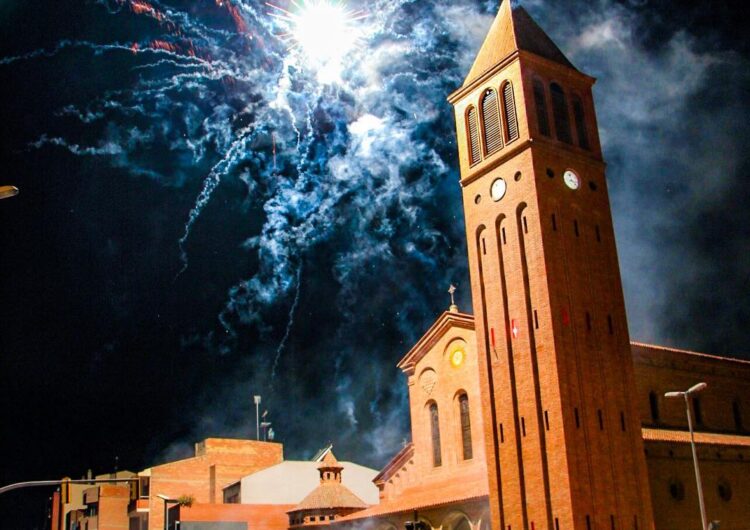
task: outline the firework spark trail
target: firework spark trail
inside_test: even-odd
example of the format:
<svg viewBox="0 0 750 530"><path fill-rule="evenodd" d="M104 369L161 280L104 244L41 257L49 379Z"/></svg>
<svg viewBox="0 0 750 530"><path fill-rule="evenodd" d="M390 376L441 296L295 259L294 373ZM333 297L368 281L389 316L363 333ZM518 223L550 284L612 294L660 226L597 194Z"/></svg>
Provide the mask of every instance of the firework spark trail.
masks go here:
<svg viewBox="0 0 750 530"><path fill-rule="evenodd" d="M65 39L60 41L52 49L39 49L19 55L7 57L0 59L0 65L8 65L16 62L29 60L42 57L46 58L50 58L55 56L64 50L70 48L87 48L93 50L96 55L109 51L125 51L134 54L143 54L166 55L173 57L177 57L188 62L195 62L203 64L210 64L201 58L188 56L162 49L156 48L156 49L146 46L135 48L131 45L115 43L106 44L96 43L88 41L70 40Z"/></svg>
<svg viewBox="0 0 750 530"><path fill-rule="evenodd" d="M296 276L296 290L294 299L288 314L286 329L282 339L276 351L271 373L271 379L275 381L278 364L291 334L292 329L294 325L295 315L300 299L302 274L303 270L303 264L300 262Z"/></svg>
<svg viewBox="0 0 750 530"><path fill-rule="evenodd" d="M204 181L203 187L194 205L189 214L188 219L185 225L183 236L179 239L180 256L182 267L175 278L177 278L188 268L188 258L187 253L184 247L190 235L191 230L201 213L210 200L213 192L219 184L221 179L237 160L242 160L242 149L251 138L255 128L255 124L245 127L245 128L238 132L238 137L230 147L222 159L214 166L209 174Z"/></svg>

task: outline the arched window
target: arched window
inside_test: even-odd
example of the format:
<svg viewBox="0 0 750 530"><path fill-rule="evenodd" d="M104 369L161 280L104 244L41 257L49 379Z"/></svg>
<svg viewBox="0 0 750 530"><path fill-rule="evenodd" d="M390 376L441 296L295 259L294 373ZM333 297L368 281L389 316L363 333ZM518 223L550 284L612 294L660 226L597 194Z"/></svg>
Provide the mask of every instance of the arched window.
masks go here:
<svg viewBox="0 0 750 530"><path fill-rule="evenodd" d="M463 452L463 456L464 460L470 460L473 456L470 417L469 401L466 393L462 393L459 397L460 421Z"/></svg>
<svg viewBox="0 0 750 530"><path fill-rule="evenodd" d="M649 394L649 400L651 415L652 422L657 423L659 420L659 413L658 400L657 396L655 392L651 391Z"/></svg>
<svg viewBox="0 0 750 530"><path fill-rule="evenodd" d="M534 80L533 85L534 98L535 102L538 126L540 134L548 137L551 135L548 117L548 112L544 84L539 80Z"/></svg>
<svg viewBox="0 0 750 530"><path fill-rule="evenodd" d="M518 124L512 84L510 82L506 82L503 86L502 90L503 98L503 112L505 132L505 137L506 143L514 141L519 137Z"/></svg>
<svg viewBox="0 0 750 530"><path fill-rule="evenodd" d="M437 404L432 402L429 407L431 432L433 455L433 463L434 467L441 466L441 450L440 439L439 420L439 416Z"/></svg>
<svg viewBox="0 0 750 530"><path fill-rule="evenodd" d="M470 107L467 113L467 124L470 159L470 164L475 164L481 160L477 110L475 107Z"/></svg>
<svg viewBox="0 0 750 530"><path fill-rule="evenodd" d="M500 120L497 93L491 89L487 89L482 99L481 108L483 123L483 129L485 152L486 155L490 155L500 150L503 146L500 127Z"/></svg>
<svg viewBox="0 0 750 530"><path fill-rule="evenodd" d="M558 140L571 144L572 138L566 97L564 92L560 85L553 83L550 87L552 101L554 122Z"/></svg>
<svg viewBox="0 0 750 530"><path fill-rule="evenodd" d="M590 146L587 133L587 129L583 104L579 96L574 95L572 100L574 116L579 146L584 149L589 150Z"/></svg>

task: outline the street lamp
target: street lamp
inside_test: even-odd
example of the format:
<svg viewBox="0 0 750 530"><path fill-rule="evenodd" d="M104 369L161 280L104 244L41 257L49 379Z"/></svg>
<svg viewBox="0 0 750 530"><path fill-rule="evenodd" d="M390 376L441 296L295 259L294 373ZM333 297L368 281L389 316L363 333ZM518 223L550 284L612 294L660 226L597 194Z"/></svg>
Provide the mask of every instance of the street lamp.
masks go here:
<svg viewBox="0 0 750 530"><path fill-rule="evenodd" d="M0 199L4 199L8 198L13 197L19 194L19 190L16 186L5 185L0 187Z"/></svg>
<svg viewBox="0 0 750 530"><path fill-rule="evenodd" d="M256 409L256 440L260 440L259 414L259 406L261 402L261 396L259 395L254 395L254 402Z"/></svg>
<svg viewBox="0 0 750 530"><path fill-rule="evenodd" d="M708 387L704 381L693 386L686 391L676 391L664 393L666 398L683 398L685 402L692 452L697 487L702 525L702 530L709 530L714 527L713 521L711 527L708 525L703 494L702 484L694 436L690 403L690 399L692 395L701 391Z"/></svg>
<svg viewBox="0 0 750 530"><path fill-rule="evenodd" d="M168 525L168 504L171 503L175 504L181 502L177 499L172 499L165 495L161 494L157 494L156 497L160 498L164 503L164 530L168 530L169 526Z"/></svg>

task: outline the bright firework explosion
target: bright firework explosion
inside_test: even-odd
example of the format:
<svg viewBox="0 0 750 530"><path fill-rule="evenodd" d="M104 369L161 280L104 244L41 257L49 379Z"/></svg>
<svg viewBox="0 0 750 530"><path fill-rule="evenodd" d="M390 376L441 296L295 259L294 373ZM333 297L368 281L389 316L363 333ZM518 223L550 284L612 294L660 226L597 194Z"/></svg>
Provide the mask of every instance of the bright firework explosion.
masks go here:
<svg viewBox="0 0 750 530"><path fill-rule="evenodd" d="M295 10L290 11L270 3L266 4L275 10L270 15L281 22L286 32L278 36L290 44L290 48L301 52L307 65L317 69L319 81L327 83L340 80L346 54L354 48L361 37L360 31L354 23L366 17L366 12L348 9L345 2L326 0L304 0L300 3L296 0L292 0Z"/></svg>

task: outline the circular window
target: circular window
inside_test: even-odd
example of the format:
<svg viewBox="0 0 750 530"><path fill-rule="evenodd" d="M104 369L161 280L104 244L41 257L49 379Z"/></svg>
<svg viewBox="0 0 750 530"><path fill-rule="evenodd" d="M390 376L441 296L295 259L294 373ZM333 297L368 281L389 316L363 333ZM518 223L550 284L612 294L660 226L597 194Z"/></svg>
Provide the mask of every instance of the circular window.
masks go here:
<svg viewBox="0 0 750 530"><path fill-rule="evenodd" d="M516 182L520 181L522 177L522 173L520 171L515 174L514 179Z"/></svg>
<svg viewBox="0 0 750 530"><path fill-rule="evenodd" d="M476 195L474 200L475 204L480 204L482 199L481 195L477 194L479 195Z"/></svg>
<svg viewBox="0 0 750 530"><path fill-rule="evenodd" d="M683 482L677 479L672 479L669 483L669 490L671 497L675 500L680 501L684 500L685 496L685 488Z"/></svg>
<svg viewBox="0 0 750 530"><path fill-rule="evenodd" d="M731 500L732 496L732 491L731 486L726 479L721 479L717 486L717 492L719 496L723 501L727 502Z"/></svg>

